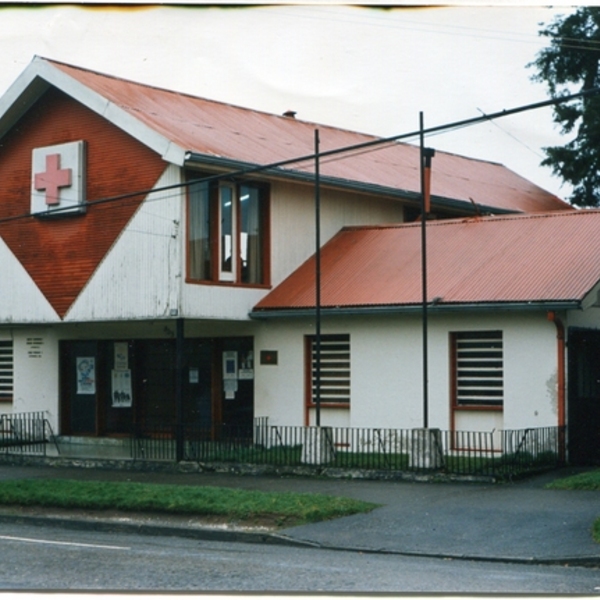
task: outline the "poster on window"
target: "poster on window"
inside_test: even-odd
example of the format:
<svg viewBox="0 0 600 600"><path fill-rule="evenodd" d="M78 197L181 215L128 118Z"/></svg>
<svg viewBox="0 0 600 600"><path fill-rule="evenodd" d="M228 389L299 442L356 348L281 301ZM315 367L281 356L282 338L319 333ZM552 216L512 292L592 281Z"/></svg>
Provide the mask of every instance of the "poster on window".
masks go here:
<svg viewBox="0 0 600 600"><path fill-rule="evenodd" d="M223 351L223 380L236 380L238 377L238 356L236 351Z"/></svg>
<svg viewBox="0 0 600 600"><path fill-rule="evenodd" d="M91 395L96 393L95 364L95 357L76 357L76 369L77 391L77 395Z"/></svg>
<svg viewBox="0 0 600 600"><path fill-rule="evenodd" d="M241 353L240 366L239 365L238 378L241 380L248 380L254 378L253 357L253 351L249 351L246 353Z"/></svg>
<svg viewBox="0 0 600 600"><path fill-rule="evenodd" d="M127 342L114 342L114 368L118 370L126 370L129 368L128 361L128 346Z"/></svg>
<svg viewBox="0 0 600 600"><path fill-rule="evenodd" d="M125 370L112 370L112 407L117 408L127 408L132 406L132 395L131 374L131 370L127 369Z"/></svg>

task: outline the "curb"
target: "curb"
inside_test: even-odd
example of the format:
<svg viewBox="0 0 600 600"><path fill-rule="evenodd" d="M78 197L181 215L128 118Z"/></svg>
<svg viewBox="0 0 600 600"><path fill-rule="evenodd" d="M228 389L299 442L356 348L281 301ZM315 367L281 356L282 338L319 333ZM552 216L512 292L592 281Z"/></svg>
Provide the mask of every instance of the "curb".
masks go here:
<svg viewBox="0 0 600 600"><path fill-rule="evenodd" d="M294 466L260 465L245 463L207 462L193 462L189 461L179 462L137 459L84 458L0 454L0 465L45 467L54 468L77 468L95 470L185 474L194 473L226 474L240 476L291 476L336 479L384 481L403 481L427 483L500 483L499 479L493 476L463 475L434 472L405 471L370 469L351 469L316 466Z"/></svg>
<svg viewBox="0 0 600 600"><path fill-rule="evenodd" d="M38 526L48 526L76 530L104 532L119 532L153 536L166 536L209 541L279 545L285 546L367 554L376 554L448 560L513 564L596 568L600 567L600 556L559 557L551 558L523 557L489 557L478 555L471 555L444 553L433 553L350 546L339 546L294 538L282 533L214 529L207 527L187 527L131 522L125 523L112 520L98 520L77 518L7 514L0 514L0 523L17 523Z"/></svg>

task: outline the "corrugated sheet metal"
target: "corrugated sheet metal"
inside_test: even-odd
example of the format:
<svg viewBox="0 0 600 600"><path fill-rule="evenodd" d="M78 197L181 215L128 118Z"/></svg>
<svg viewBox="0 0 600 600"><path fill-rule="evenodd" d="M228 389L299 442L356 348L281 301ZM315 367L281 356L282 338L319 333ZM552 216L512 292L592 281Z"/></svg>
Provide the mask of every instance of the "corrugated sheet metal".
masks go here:
<svg viewBox="0 0 600 600"><path fill-rule="evenodd" d="M104 97L185 150L198 154L261 165L312 154L315 124L142 85L52 61L47 62ZM471 159L447 153L437 152L434 160L432 175L432 194L449 199L475 203L511 211L534 212L570 209L566 203L499 164ZM419 149L411 145L394 143L374 150L323 159L321 170L323 176L406 191L420 192ZM319 125L322 152L376 140L374 136ZM312 163L289 168L312 172Z"/></svg>
<svg viewBox="0 0 600 600"><path fill-rule="evenodd" d="M427 224L428 299L440 298L440 304L560 302L582 300L600 279L600 210L477 218L431 222ZM321 260L322 270L321 302L324 307L396 306L420 304L421 300L421 229L419 224L383 227L365 227L344 229L323 247ZM315 266L313 257L255 306L256 310L273 309L299 309L313 307L315 303Z"/></svg>
<svg viewBox="0 0 600 600"><path fill-rule="evenodd" d="M4 217L28 214L30 207L31 165L31 149L56 144L59 133L61 142L85 139L87 144L87 197L93 199L111 197L117 189L119 193L134 192L152 187L164 169L164 162L146 147L91 111L58 91L54 90L45 95L28 114L22 118L19 126L3 138L3 152L0 164L0 178L3 184L0 190L0 203ZM16 219L3 222L0 226L0 235L31 277L57 313L62 317L80 292L143 200L140 195L118 204L112 203L89 207L87 218L53 219Z"/></svg>

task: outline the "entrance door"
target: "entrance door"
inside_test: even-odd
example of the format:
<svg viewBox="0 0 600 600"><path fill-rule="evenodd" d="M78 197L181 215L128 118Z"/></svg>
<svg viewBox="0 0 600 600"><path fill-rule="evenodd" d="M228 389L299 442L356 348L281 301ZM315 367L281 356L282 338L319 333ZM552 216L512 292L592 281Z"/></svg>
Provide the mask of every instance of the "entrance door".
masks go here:
<svg viewBox="0 0 600 600"><path fill-rule="evenodd" d="M99 383L98 346L96 342L81 341L63 344L61 348L61 370L62 390L65 395L61 404L61 428L63 432L72 435L95 435L97 431L97 401L99 393L98 389Z"/></svg>
<svg viewBox="0 0 600 600"><path fill-rule="evenodd" d="M254 363L253 358L253 338L245 337L243 338L225 338L220 341L222 351L221 372L222 383L221 404L221 422L225 430L229 429L234 436L241 435L250 435L253 422Z"/></svg>
<svg viewBox="0 0 600 600"><path fill-rule="evenodd" d="M212 426L213 418L213 344L211 339L187 339L185 343L185 350L184 369L182 387L183 391L184 409L183 413L184 423L197 430L210 431Z"/></svg>
<svg viewBox="0 0 600 600"><path fill-rule="evenodd" d="M568 369L568 440L569 462L576 465L595 465L600 464L600 331L570 328L568 338L568 350L569 354Z"/></svg>

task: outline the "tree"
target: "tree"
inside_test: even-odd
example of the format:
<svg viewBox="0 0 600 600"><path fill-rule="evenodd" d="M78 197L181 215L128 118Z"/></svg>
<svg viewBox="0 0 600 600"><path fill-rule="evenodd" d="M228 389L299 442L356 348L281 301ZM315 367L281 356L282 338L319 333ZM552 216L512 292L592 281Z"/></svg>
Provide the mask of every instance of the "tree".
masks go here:
<svg viewBox="0 0 600 600"><path fill-rule="evenodd" d="M587 90L600 86L600 7L580 7L570 15L558 17L538 33L550 40L549 46L540 51L534 61L527 66L538 69L532 80L546 83L551 98L557 98L580 91ZM568 199L572 204L582 207L600 206L600 94L593 94L555 105L553 119L561 128L562 134L575 134L574 138L564 145L544 148L546 156L541 165L551 167L554 173L573 186L573 192Z"/></svg>

